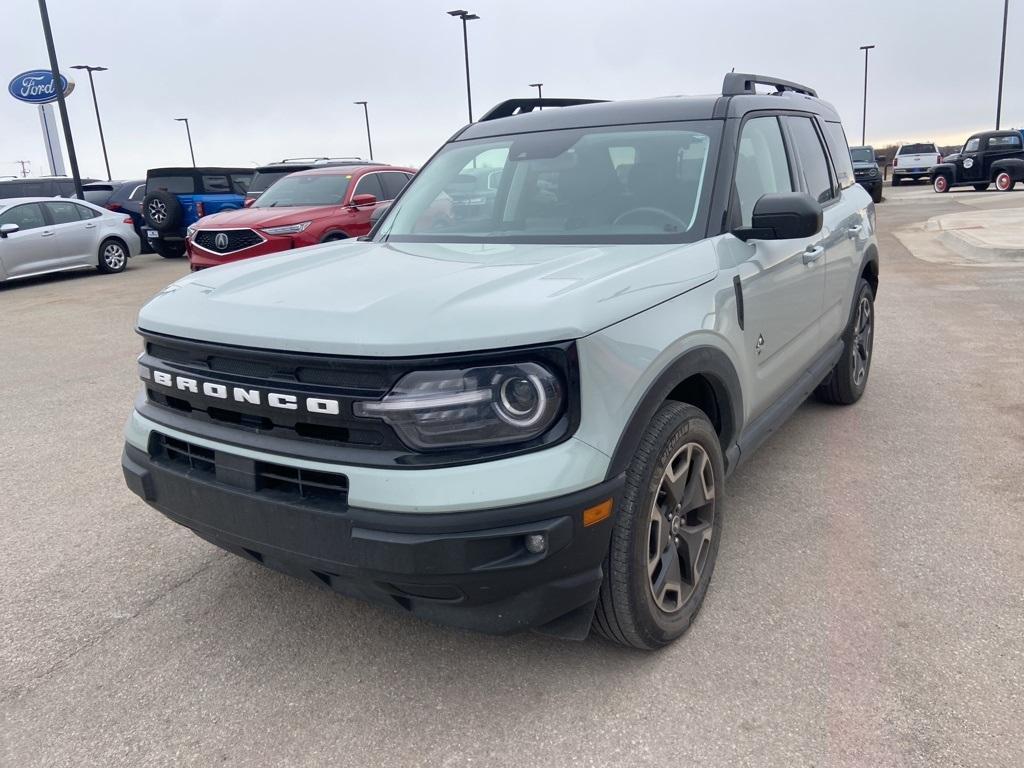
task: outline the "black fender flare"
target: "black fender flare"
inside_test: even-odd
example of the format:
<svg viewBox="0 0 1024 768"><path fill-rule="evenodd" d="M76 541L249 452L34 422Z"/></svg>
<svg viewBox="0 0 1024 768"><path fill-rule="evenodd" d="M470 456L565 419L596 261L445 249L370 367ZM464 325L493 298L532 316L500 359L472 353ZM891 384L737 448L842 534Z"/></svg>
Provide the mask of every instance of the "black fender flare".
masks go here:
<svg viewBox="0 0 1024 768"><path fill-rule="evenodd" d="M691 376L702 375L710 382L720 408L721 432L720 436L723 455L737 439L742 427L743 417L742 388L733 363L723 350L710 346L698 346L682 354L667 365L649 386L635 407L621 435L611 458L606 477L612 478L624 473L639 445L644 432L657 411L676 387Z"/></svg>
<svg viewBox="0 0 1024 768"><path fill-rule="evenodd" d="M1008 172L1014 181L1024 181L1024 159L1012 158L1009 158L993 162L991 168L991 176L993 180L1001 172Z"/></svg>
<svg viewBox="0 0 1024 768"><path fill-rule="evenodd" d="M934 181L935 177L939 175L947 175L951 181L956 181L956 166L952 163L940 163L928 169L929 177Z"/></svg>

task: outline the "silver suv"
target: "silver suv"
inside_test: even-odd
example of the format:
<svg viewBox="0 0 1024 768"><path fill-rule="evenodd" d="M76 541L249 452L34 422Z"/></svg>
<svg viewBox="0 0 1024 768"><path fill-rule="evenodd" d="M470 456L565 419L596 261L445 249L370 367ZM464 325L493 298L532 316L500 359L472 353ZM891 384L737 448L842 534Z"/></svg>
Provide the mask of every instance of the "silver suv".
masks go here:
<svg viewBox="0 0 1024 768"><path fill-rule="evenodd" d="M724 479L814 391L826 402L850 404L862 397L870 368L878 271L873 202L855 180L839 116L808 87L755 75L728 74L721 95L611 103L551 98L507 101L453 136L417 175L368 237L248 260L181 278L139 312L141 392L127 424L123 469L129 487L163 514L230 552L329 588L444 623L500 634L530 628L580 639L591 629L622 644L648 649L664 645L687 630L707 591L723 532ZM485 168L488 194L458 195Z"/></svg>

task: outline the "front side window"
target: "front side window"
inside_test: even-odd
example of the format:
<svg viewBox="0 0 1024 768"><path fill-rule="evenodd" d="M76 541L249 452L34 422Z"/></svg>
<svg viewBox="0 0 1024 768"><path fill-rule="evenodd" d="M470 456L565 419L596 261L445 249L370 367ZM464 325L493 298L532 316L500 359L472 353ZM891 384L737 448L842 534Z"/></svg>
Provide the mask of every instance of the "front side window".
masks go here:
<svg viewBox="0 0 1024 768"><path fill-rule="evenodd" d="M734 188L740 211L742 226L751 227L754 204L765 194L794 191L789 165L778 119L774 116L751 118L743 126L738 149Z"/></svg>
<svg viewBox="0 0 1024 768"><path fill-rule="evenodd" d="M963 149L963 152L977 152L980 147L980 137L973 137L968 140Z"/></svg>
<svg viewBox="0 0 1024 768"><path fill-rule="evenodd" d="M0 226L7 224L17 224L22 231L38 228L45 226L45 220L40 203L29 203L12 207L0 213Z"/></svg>
<svg viewBox="0 0 1024 768"><path fill-rule="evenodd" d="M718 122L704 121L686 123L569 129L451 142L415 177L380 229L378 237L403 241L474 242L684 242L702 238L710 187L709 177L720 131Z"/></svg>
<svg viewBox="0 0 1024 768"><path fill-rule="evenodd" d="M341 205L350 183L350 176L341 174L315 175L305 175L297 174L281 179L260 196L252 206L258 208L331 205Z"/></svg>
<svg viewBox="0 0 1024 768"><path fill-rule="evenodd" d="M386 198L379 179L377 174L373 173L362 176L359 180L353 193L353 197L358 195L369 194L374 196L378 201Z"/></svg>
<svg viewBox="0 0 1024 768"><path fill-rule="evenodd" d="M833 198L832 181L827 158L816 128L811 118L803 117L785 117L786 121L792 137L795 151L802 169L808 193L819 203L824 204Z"/></svg>
<svg viewBox="0 0 1024 768"><path fill-rule="evenodd" d="M78 206L70 202L48 202L44 204L48 210L54 224L66 224L80 221L81 219L78 213Z"/></svg>

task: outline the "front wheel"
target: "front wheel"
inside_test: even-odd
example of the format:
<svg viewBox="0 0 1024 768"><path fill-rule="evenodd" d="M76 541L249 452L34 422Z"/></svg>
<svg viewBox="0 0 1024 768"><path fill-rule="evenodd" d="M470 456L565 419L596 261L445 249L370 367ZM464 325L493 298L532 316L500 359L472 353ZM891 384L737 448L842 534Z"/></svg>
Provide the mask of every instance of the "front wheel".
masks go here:
<svg viewBox="0 0 1024 768"><path fill-rule="evenodd" d="M115 239L106 239L100 246L97 265L100 272L106 274L110 274L123 272L127 266L128 253L127 249L122 241Z"/></svg>
<svg viewBox="0 0 1024 768"><path fill-rule="evenodd" d="M996 175L995 184L996 188L1000 191L1012 191L1016 183L1016 182L1010 174L1004 171Z"/></svg>
<svg viewBox="0 0 1024 768"><path fill-rule="evenodd" d="M950 186L948 177L943 174L937 174L933 180L933 188L936 193L945 193L949 191Z"/></svg>
<svg viewBox="0 0 1024 768"><path fill-rule="evenodd" d="M883 189L881 183L871 189L870 195L872 200L875 204L882 202L883 196Z"/></svg>
<svg viewBox="0 0 1024 768"><path fill-rule="evenodd" d="M866 387L872 359L874 331L874 294L870 284L862 278L859 282L855 302L855 308L842 338L844 345L843 354L827 377L818 387L815 393L818 399L828 403L848 405L857 402L863 394Z"/></svg>
<svg viewBox="0 0 1024 768"><path fill-rule="evenodd" d="M669 401L660 408L648 426L626 474L626 484L621 502L615 513L615 525L604 564L604 577L594 618L594 627L600 635L621 644L649 651L665 645L682 635L689 627L702 604L712 575L721 538L724 465L717 434L705 414L691 405Z"/></svg>

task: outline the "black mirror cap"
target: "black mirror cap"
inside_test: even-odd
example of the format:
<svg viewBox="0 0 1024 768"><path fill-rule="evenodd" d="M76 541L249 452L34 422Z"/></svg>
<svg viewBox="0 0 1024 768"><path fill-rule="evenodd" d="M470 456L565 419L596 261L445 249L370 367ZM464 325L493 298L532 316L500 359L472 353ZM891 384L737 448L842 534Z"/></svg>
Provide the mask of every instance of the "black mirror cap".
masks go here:
<svg viewBox="0 0 1024 768"><path fill-rule="evenodd" d="M764 194L755 204L752 216L752 226L740 228L733 231L734 236L744 241L752 239L771 240L797 239L810 237L820 232L823 224L823 211L821 205L807 194L786 192Z"/></svg>

